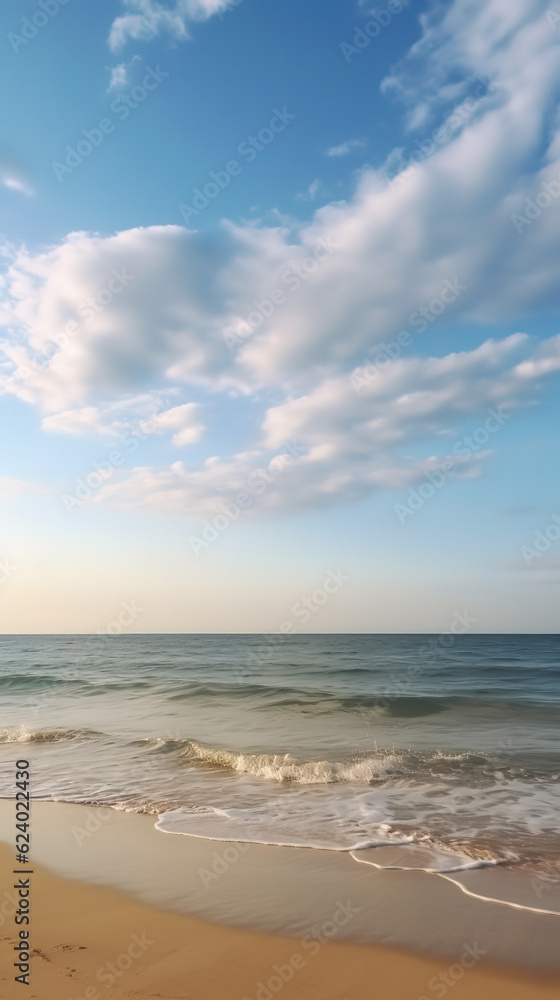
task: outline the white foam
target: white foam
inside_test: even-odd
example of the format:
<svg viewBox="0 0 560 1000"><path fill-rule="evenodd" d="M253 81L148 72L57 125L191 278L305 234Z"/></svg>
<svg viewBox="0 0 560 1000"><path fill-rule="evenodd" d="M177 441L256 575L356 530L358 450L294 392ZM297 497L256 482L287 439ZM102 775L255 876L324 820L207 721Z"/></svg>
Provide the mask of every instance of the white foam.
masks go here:
<svg viewBox="0 0 560 1000"><path fill-rule="evenodd" d="M353 859L359 863L370 866L378 870L415 871L438 876L449 882L469 897L488 903L548 916L560 916L560 911L552 908L537 907L529 904L515 901L512 896L532 885L528 873L506 872L498 885L494 882L485 889L468 887L461 879L461 873L474 872L484 868L491 868L496 871L497 859L473 859L460 852L448 852L441 849L416 844L410 847L402 846L388 858L386 850L372 851L354 851L350 852ZM503 892L500 896L492 894L499 888Z"/></svg>
<svg viewBox="0 0 560 1000"><path fill-rule="evenodd" d="M343 762L321 761L299 761L288 754L251 754L224 750L205 746L194 741L188 741L184 754L190 759L270 780L303 784L321 784L344 783L367 785L372 781L383 777L392 771L399 759L395 754L381 751L353 761Z"/></svg>
<svg viewBox="0 0 560 1000"><path fill-rule="evenodd" d="M22 725L14 729L8 729L0 730L0 743L44 743L59 742L67 740L87 739L104 735L95 731L87 729L49 730L31 729Z"/></svg>
<svg viewBox="0 0 560 1000"><path fill-rule="evenodd" d="M497 870L498 860L494 858L474 858L461 851L456 851L427 843L427 837L418 842L412 835L400 835L391 832L387 824L379 824L374 835L358 843L342 845L318 838L292 836L284 839L279 830L269 834L262 831L249 833L232 814L236 810L211 809L191 811L182 807L160 814L155 826L160 832L193 837L210 841L252 844L277 847L317 849L349 854L357 862L376 869L406 873L419 872L443 878L466 895L484 902L548 916L560 916L560 911L519 902L507 897L530 883L528 875L514 887L512 882L493 883L486 889L474 888L464 884L460 879L483 869ZM495 894L497 887L503 891L501 896Z"/></svg>
<svg viewBox="0 0 560 1000"><path fill-rule="evenodd" d="M235 816L235 811L242 814L243 810L226 810L213 807L205 810L194 811L182 807L159 814L155 827L161 832L196 837L204 840L257 844L268 846L319 849L340 852L357 851L370 848L410 843L414 838L410 835L391 834L386 824L382 824L366 839L351 843L341 843L327 837L315 836L307 832L300 836L293 830L284 837L281 824L276 828L271 824L270 830L263 824L250 824Z"/></svg>
<svg viewBox="0 0 560 1000"><path fill-rule="evenodd" d="M464 893L469 896L487 902L516 909L539 914L553 916L560 916L560 910L554 910L536 907L525 904L517 903L511 900L495 897L488 894L474 891L466 886L457 879L451 878L448 874L436 873L441 877L452 883Z"/></svg>
<svg viewBox="0 0 560 1000"><path fill-rule="evenodd" d="M352 850L351 855L357 862L370 865L378 869L409 871L420 871L432 874L442 874L477 869L497 865L497 859L490 859L474 858L463 852L448 850L421 842L414 842L407 845L401 845L387 857L387 851Z"/></svg>

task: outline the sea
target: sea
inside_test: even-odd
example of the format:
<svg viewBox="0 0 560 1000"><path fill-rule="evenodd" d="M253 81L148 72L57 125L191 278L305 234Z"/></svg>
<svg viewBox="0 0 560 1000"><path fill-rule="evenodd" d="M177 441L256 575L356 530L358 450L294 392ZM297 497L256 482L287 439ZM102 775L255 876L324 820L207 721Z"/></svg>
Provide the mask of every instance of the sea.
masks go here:
<svg viewBox="0 0 560 1000"><path fill-rule="evenodd" d="M120 635L0 636L0 797L14 797L14 761L30 761L33 797L149 814L162 837L171 835L339 852L378 867L417 869L445 874L499 866L530 873L544 888L532 904L538 911L546 884L560 881L560 635L231 635Z"/></svg>

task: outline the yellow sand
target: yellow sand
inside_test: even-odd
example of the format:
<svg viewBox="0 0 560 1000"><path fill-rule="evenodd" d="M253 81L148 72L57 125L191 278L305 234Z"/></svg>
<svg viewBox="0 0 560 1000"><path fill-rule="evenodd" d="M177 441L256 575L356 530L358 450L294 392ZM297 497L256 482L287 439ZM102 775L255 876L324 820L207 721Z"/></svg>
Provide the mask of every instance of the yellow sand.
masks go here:
<svg viewBox="0 0 560 1000"><path fill-rule="evenodd" d="M465 953L456 955L458 960L425 958L371 946L343 943L314 943L214 925L138 903L117 892L63 879L35 866L32 878L31 979L30 987L14 982L18 957L13 949L17 931L13 916L13 858L8 848L0 846L0 997L4 1000L21 997L31 1000L98 1000L112 998L121 1000L245 1000L268 1000L280 994L283 1000L440 1000L446 995L456 1000L541 1000L560 996L560 977L487 966Z"/></svg>

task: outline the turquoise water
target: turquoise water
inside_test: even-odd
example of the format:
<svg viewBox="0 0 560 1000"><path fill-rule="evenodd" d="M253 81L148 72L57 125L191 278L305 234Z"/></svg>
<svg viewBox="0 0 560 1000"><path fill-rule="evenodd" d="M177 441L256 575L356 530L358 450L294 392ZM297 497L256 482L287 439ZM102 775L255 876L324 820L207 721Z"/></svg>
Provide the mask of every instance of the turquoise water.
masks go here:
<svg viewBox="0 0 560 1000"><path fill-rule="evenodd" d="M13 795L13 754L31 760L35 796L50 799L113 805L117 808L155 814L160 831L220 839L358 852L366 848L392 846L391 865L406 867L412 849L425 867L446 871L497 862L553 875L559 872L560 780L560 638L556 636L334 636L5 636L1 637L0 796Z"/></svg>

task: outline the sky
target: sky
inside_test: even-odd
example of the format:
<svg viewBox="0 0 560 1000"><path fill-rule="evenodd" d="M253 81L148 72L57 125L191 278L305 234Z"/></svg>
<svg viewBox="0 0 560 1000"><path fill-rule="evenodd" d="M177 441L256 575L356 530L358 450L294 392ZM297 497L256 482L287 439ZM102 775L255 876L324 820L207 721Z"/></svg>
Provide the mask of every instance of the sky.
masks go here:
<svg viewBox="0 0 560 1000"><path fill-rule="evenodd" d="M255 632L557 632L560 573L559 416L560 316L560 3L541 0L296 1L292 0L98 0L5 0L0 17L3 124L0 146L0 629L2 633Z"/></svg>

